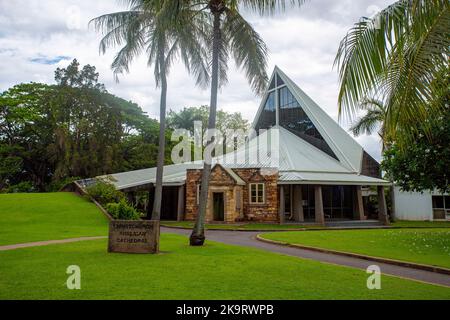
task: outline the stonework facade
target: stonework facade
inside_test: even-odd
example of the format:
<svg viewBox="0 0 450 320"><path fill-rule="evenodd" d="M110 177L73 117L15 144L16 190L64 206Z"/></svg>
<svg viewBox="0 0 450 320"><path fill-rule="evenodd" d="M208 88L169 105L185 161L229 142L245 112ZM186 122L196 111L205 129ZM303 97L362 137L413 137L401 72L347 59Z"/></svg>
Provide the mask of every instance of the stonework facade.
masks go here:
<svg viewBox="0 0 450 320"><path fill-rule="evenodd" d="M218 221L230 223L242 221L251 221L274 222L278 222L278 197L277 184L278 172L271 172L262 174L260 169L226 169L217 164L212 170L211 174L207 206L206 221L209 222ZM191 221L195 220L199 207L199 201L202 170L192 169L194 170L187 170L186 182L185 215L185 220ZM264 203L258 204L251 204L250 197L250 183L264 184L265 193L264 198ZM217 215L217 206L222 204L217 204L215 198L218 193L223 201L223 217Z"/></svg>
<svg viewBox="0 0 450 320"><path fill-rule="evenodd" d="M243 204L245 220L250 221L275 222L279 222L279 214L278 187L277 183L278 179L278 172L276 171L262 170L258 168L252 169L233 169L246 183L243 192ZM265 197L264 204L250 204L250 189L249 187L251 183L263 183L265 190Z"/></svg>

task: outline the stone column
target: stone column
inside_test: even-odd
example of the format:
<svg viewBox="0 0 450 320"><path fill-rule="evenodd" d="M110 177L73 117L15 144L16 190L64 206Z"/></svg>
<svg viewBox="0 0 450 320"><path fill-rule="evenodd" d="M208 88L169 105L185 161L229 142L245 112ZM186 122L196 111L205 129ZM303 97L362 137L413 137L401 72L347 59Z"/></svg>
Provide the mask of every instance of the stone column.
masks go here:
<svg viewBox="0 0 450 320"><path fill-rule="evenodd" d="M355 185L354 190L353 208L354 208L353 216L355 220L364 220L365 218L363 201L362 194L362 187L360 186L356 186Z"/></svg>
<svg viewBox="0 0 450 320"><path fill-rule="evenodd" d="M179 187L178 192L177 214L177 221L183 221L184 217L185 201L185 189L184 185L183 185Z"/></svg>
<svg viewBox="0 0 450 320"><path fill-rule="evenodd" d="M302 190L301 185L296 185L294 186L293 195L293 208L294 218L296 222L304 222L304 217L302 195Z"/></svg>
<svg viewBox="0 0 450 320"><path fill-rule="evenodd" d="M384 187L383 186L379 186L377 187L378 195L378 218L383 224L388 225L389 225L389 221L387 213L387 207L385 197Z"/></svg>
<svg viewBox="0 0 450 320"><path fill-rule="evenodd" d="M280 196L279 202L280 206L279 208L280 224L283 224L285 221L285 203L284 186L282 185L280 186L279 187L279 198Z"/></svg>
<svg viewBox="0 0 450 320"><path fill-rule="evenodd" d="M325 225L325 221L323 205L322 188L319 184L314 187L315 189L315 219L316 223L323 225Z"/></svg>

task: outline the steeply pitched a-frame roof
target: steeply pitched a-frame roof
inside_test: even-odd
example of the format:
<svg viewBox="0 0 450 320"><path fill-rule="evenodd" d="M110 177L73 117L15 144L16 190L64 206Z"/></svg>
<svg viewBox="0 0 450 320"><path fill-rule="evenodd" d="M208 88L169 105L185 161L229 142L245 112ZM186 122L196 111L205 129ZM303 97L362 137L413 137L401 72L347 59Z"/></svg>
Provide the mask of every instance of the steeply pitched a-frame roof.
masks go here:
<svg viewBox="0 0 450 320"><path fill-rule="evenodd" d="M281 70L276 66L271 79L272 82L276 74L284 83L300 105L304 111L311 120L326 142L343 166L356 173L360 173L362 164L363 148L342 128L325 112ZM253 123L253 128L255 128L265 104L268 94L266 94Z"/></svg>
<svg viewBox="0 0 450 320"><path fill-rule="evenodd" d="M277 149L278 153L278 160L275 168L279 171L278 184L319 184L342 185L391 185L387 180L366 176L361 174L364 149L359 144L290 79L276 66L270 83L277 77L281 80L274 88L287 87L292 95L314 126L334 154L320 149L289 130L278 124L257 136L250 138L245 145L230 153L213 159L213 165L220 164L239 185L245 182L230 169L238 168L268 168L273 169L273 155L260 153L260 147L259 140L266 139L275 132L278 139ZM156 179L156 168L112 174L113 182L118 189L127 189L154 183ZM164 166L164 186L175 186L184 184L186 180L186 173L188 169L203 169L203 161L196 161L176 165ZM253 128L255 128L270 92L274 89L269 87L253 123ZM257 162L253 161L257 153ZM249 153L254 157L248 157ZM242 160L236 162L236 158Z"/></svg>

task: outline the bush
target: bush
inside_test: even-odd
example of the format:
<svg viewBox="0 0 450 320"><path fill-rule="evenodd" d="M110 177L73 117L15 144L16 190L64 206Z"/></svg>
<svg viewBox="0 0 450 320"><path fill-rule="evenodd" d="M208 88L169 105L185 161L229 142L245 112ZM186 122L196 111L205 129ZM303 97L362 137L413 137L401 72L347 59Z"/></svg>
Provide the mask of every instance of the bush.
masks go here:
<svg viewBox="0 0 450 320"><path fill-rule="evenodd" d="M79 177L67 177L61 180L55 181L51 183L48 189L51 192L58 192L63 188L72 183L82 179Z"/></svg>
<svg viewBox="0 0 450 320"><path fill-rule="evenodd" d="M107 204L106 209L107 210L109 214L111 214L114 219L119 220L138 220L140 219L140 215L138 211L133 207L129 205L125 199L123 199L118 203L111 203Z"/></svg>
<svg viewBox="0 0 450 320"><path fill-rule="evenodd" d="M95 184L87 188L86 190L89 196L90 196L104 206L110 203L118 203L125 199L125 195L121 191L116 190L115 186L110 183L103 181L97 181Z"/></svg>
<svg viewBox="0 0 450 320"><path fill-rule="evenodd" d="M27 181L23 181L25 182L21 182L15 185L10 186L7 188L6 189L6 193L31 193L36 192L36 190L32 183L33 182Z"/></svg>

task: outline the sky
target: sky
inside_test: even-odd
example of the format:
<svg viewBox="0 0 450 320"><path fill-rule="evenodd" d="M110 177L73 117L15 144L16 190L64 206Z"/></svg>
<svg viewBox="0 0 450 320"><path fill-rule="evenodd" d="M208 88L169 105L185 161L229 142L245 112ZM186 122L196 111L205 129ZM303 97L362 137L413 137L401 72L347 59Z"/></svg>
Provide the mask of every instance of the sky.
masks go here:
<svg viewBox="0 0 450 320"><path fill-rule="evenodd" d="M155 85L152 68L148 68L144 55L134 62L129 73L121 76L118 84L114 79L110 66L117 49L111 49L104 55L99 54L99 43L101 36L88 26L90 20L100 15L124 10L123 1L107 0L0 0L0 93L18 83L35 82L54 83L54 72L56 68L66 66L75 58L83 65L87 64L94 65L100 74L99 81L105 84L108 91L122 98L136 102L152 118L159 118L159 92ZM269 49L268 75L270 76L276 64L334 119L338 121L337 99L339 86L337 71L333 64L340 41L355 22L363 16L369 17L395 1L392 0L310 0L300 8L289 8L272 16L260 16L251 12L242 12L244 16L265 41ZM231 112L241 112L244 118L252 122L262 99L253 94L243 73L230 62L229 84L220 90L218 108ZM168 79L168 109L177 110L187 107L209 104L209 91L196 88L195 83L181 64L174 64ZM381 146L377 134L355 138L375 159L380 160ZM341 126L347 130L351 123L340 121Z"/></svg>

